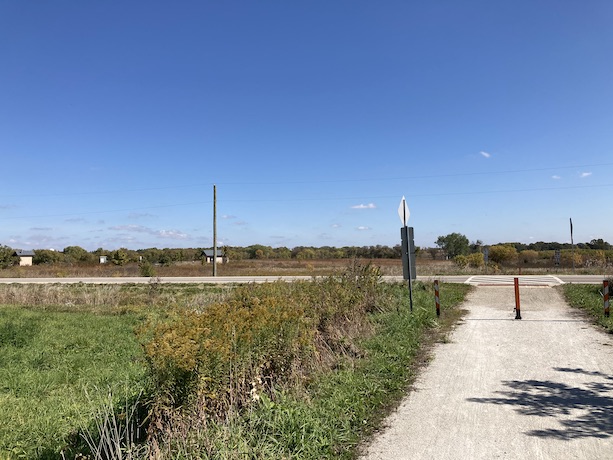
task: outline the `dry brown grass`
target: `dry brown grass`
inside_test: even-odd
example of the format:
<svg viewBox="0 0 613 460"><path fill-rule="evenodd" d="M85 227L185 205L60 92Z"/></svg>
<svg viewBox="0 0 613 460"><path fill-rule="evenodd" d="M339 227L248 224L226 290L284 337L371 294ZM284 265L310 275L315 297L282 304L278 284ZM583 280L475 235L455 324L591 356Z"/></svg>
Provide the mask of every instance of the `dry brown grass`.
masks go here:
<svg viewBox="0 0 613 460"><path fill-rule="evenodd" d="M258 260L238 260L223 264L218 264L218 276L280 276L289 275L324 276L336 274L343 271L353 261L349 259L306 260L273 260L262 259ZM78 265L42 265L27 267L14 267L0 271L0 278L18 278L113 277L142 277L140 266L134 262L123 266L117 266L112 264ZM417 275L427 276L461 274L485 274L485 268L472 268L462 269L452 261L417 257ZM203 265L199 262L179 262L169 266L153 266L155 277L181 277L212 276L213 268L212 264ZM571 273L570 268L558 267L545 267L541 265L515 264L507 267L489 268L487 274L516 274L521 269L521 274ZM402 276L402 262L398 259L360 259L359 263L364 264L369 263L380 268L381 274L385 276ZM577 270L577 274L601 273L603 268L584 269Z"/></svg>
<svg viewBox="0 0 613 460"><path fill-rule="evenodd" d="M226 264L218 264L217 271L219 276L252 276L291 275L322 276L336 274L344 270L352 262L347 259L313 260L291 260L245 260L231 261ZM136 277L141 276L140 266L134 262L123 266L118 266L110 264L100 265L42 265L27 267L14 267L0 271L0 277L6 278L87 277ZM213 264L204 265L199 262L193 262L181 262L168 266L153 266L155 276L165 277L212 276ZM372 260L360 260L360 264L370 262L374 265L380 267L383 275L402 275L401 261L396 259L376 259Z"/></svg>

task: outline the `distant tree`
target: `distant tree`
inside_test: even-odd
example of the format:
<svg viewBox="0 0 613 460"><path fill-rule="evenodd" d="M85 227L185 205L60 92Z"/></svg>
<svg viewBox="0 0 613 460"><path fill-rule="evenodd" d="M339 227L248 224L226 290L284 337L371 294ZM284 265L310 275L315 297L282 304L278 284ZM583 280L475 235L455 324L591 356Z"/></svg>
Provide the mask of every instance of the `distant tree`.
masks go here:
<svg viewBox="0 0 613 460"><path fill-rule="evenodd" d="M538 258L539 254L538 252L534 250L527 249L520 252L519 253L519 260L525 264L527 264L534 263Z"/></svg>
<svg viewBox="0 0 613 460"><path fill-rule="evenodd" d="M481 240L477 240L475 241L470 243L470 252L473 253L480 253L483 246L483 242Z"/></svg>
<svg viewBox="0 0 613 460"><path fill-rule="evenodd" d="M470 252L469 241L467 237L459 233L452 233L445 236L439 236L435 244L444 250L448 257L448 258L452 259L459 255L466 255Z"/></svg>
<svg viewBox="0 0 613 460"><path fill-rule="evenodd" d="M33 265L52 264L57 263L63 261L64 256L61 252L56 251L44 249L35 250L35 254L33 258Z"/></svg>
<svg viewBox="0 0 613 460"><path fill-rule="evenodd" d="M126 264L129 260L129 256L127 251L125 248L121 248L117 250L116 250L111 253L111 262L116 265L122 266Z"/></svg>
<svg viewBox="0 0 613 460"><path fill-rule="evenodd" d="M13 265L17 263L18 257L14 256L15 250L7 246L0 245L0 268L8 268Z"/></svg>
<svg viewBox="0 0 613 460"><path fill-rule="evenodd" d="M591 249L604 250L608 250L612 249L612 246L601 238L599 239L593 239L586 245Z"/></svg>
<svg viewBox="0 0 613 460"><path fill-rule="evenodd" d="M314 249L310 248L303 248L300 252L296 254L296 259L302 260L309 259L315 259L316 253Z"/></svg>
<svg viewBox="0 0 613 460"><path fill-rule="evenodd" d="M87 262L92 261L92 256L88 251L83 248L79 246L69 246L64 248L63 252L64 256L66 262L72 263L77 262Z"/></svg>
<svg viewBox="0 0 613 460"><path fill-rule="evenodd" d="M252 245L247 248L249 255L249 259L267 259L273 254L273 250L271 246L257 245Z"/></svg>
<svg viewBox="0 0 613 460"><path fill-rule="evenodd" d="M489 251L489 260L496 263L501 264L509 263L517 259L517 250L513 245L509 244L500 244L498 245L490 246Z"/></svg>
<svg viewBox="0 0 613 460"><path fill-rule="evenodd" d="M285 247L274 248L274 257L280 259L290 259L291 257L291 251L289 248Z"/></svg>

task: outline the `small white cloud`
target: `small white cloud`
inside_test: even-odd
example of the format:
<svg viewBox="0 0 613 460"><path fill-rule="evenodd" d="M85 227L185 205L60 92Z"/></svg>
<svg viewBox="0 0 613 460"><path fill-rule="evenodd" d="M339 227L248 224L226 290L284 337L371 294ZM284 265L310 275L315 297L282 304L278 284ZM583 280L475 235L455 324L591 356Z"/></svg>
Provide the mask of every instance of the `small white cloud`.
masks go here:
<svg viewBox="0 0 613 460"><path fill-rule="evenodd" d="M364 226L358 226L356 229L359 231L365 231L370 230L370 227Z"/></svg>
<svg viewBox="0 0 613 460"><path fill-rule="evenodd" d="M556 180L560 180L561 178L561 177L557 175L553 175L552 178L552 179Z"/></svg>
<svg viewBox="0 0 613 460"><path fill-rule="evenodd" d="M480 154L485 158L490 158L491 156L491 154L487 152L483 151L480 151Z"/></svg>
<svg viewBox="0 0 613 460"><path fill-rule="evenodd" d="M592 172L582 172L581 174L580 172L580 177L583 178L584 178L588 177L592 175Z"/></svg>
<svg viewBox="0 0 613 460"><path fill-rule="evenodd" d="M230 215L224 215L223 214L222 219L232 219L236 218L236 216Z"/></svg>
<svg viewBox="0 0 613 460"><path fill-rule="evenodd" d="M147 233L151 234L156 233L151 229L143 226L131 224L127 225L121 225L109 227L110 230L121 231L135 232L142 233Z"/></svg>
<svg viewBox="0 0 613 460"><path fill-rule="evenodd" d="M158 236L162 238L177 239L181 239L181 240L189 238L188 237L188 235L184 233L177 230L161 230L158 232Z"/></svg>
<svg viewBox="0 0 613 460"><path fill-rule="evenodd" d="M376 207L377 206L373 203L368 203L370 204L362 204L351 206L352 209L375 209Z"/></svg>
<svg viewBox="0 0 613 460"><path fill-rule="evenodd" d="M336 224L332 224L331 227L334 228L340 228L341 226L340 224L334 223Z"/></svg>

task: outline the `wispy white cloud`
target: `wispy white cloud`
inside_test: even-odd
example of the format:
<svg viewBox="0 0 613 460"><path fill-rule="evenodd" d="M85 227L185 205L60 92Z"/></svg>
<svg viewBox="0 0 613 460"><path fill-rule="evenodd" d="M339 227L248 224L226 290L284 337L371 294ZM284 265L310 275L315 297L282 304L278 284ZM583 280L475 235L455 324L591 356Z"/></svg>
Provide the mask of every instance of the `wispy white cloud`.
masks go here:
<svg viewBox="0 0 613 460"><path fill-rule="evenodd" d="M187 234L177 230L159 230L161 231L157 232L158 236L162 238L173 239L178 239L182 240L190 238Z"/></svg>
<svg viewBox="0 0 613 460"><path fill-rule="evenodd" d="M561 177L557 175L553 175L552 178L552 179L556 180L560 180L561 178Z"/></svg>
<svg viewBox="0 0 613 460"><path fill-rule="evenodd" d="M144 218L155 217L155 215L148 213L144 213L132 212L127 216L131 219L140 219Z"/></svg>
<svg viewBox="0 0 613 460"><path fill-rule="evenodd" d="M352 209L375 209L376 207L377 206L373 203L368 203L370 204L362 204L351 206Z"/></svg>
<svg viewBox="0 0 613 460"><path fill-rule="evenodd" d="M580 172L580 177L583 178L584 178L588 177L592 175L592 172L582 172L581 174Z"/></svg>
<svg viewBox="0 0 613 460"><path fill-rule="evenodd" d="M146 234L160 238L167 239L184 240L189 238L189 235L181 231L173 229L171 230L161 229L163 230L157 230L147 227L139 225L131 224L126 225L121 225L109 227L110 230L132 233L141 233Z"/></svg>
<svg viewBox="0 0 613 460"><path fill-rule="evenodd" d="M359 231L365 231L370 230L370 227L364 226L358 226L356 229Z"/></svg>
<svg viewBox="0 0 613 460"><path fill-rule="evenodd" d="M335 223L330 226L333 228L340 228L341 226L341 224Z"/></svg>
<svg viewBox="0 0 613 460"><path fill-rule="evenodd" d="M483 151L480 151L480 155L481 155L485 158L490 158L491 156L491 154L487 152Z"/></svg>
<svg viewBox="0 0 613 460"><path fill-rule="evenodd" d="M144 233L152 234L153 230L147 227L142 226L140 225L130 224L128 225L121 225L109 227L110 230L131 232Z"/></svg>
<svg viewBox="0 0 613 460"><path fill-rule="evenodd" d="M233 215L232 215L224 215L223 214L222 219L233 219L237 217Z"/></svg>

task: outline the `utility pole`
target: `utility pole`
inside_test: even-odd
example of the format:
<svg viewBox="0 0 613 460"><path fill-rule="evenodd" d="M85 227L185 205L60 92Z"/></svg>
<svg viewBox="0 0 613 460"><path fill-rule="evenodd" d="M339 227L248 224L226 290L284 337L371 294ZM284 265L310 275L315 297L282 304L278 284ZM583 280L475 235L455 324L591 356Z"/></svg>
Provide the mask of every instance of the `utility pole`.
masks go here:
<svg viewBox="0 0 613 460"><path fill-rule="evenodd" d="M213 276L216 277L217 275L217 232L216 201L216 184L213 187L213 244Z"/></svg>

